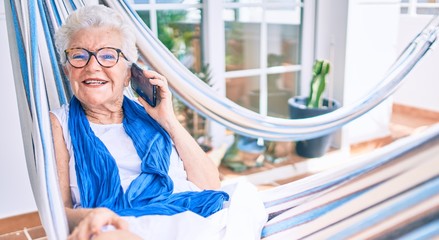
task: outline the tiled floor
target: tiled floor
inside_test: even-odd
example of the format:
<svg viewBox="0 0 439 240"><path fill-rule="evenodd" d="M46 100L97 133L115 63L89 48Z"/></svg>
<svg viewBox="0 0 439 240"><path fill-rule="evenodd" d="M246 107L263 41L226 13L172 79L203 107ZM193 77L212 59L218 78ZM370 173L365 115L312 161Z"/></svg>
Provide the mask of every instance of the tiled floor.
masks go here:
<svg viewBox="0 0 439 240"><path fill-rule="evenodd" d="M387 137L351 146L349 156L353 156L367 152L386 145L395 140L413 133L435 123L439 123L439 113L422 110L403 106L395 105L393 109L393 113L390 127L391 135ZM39 219L34 217L38 213L34 213L29 215L19 216L6 219L0 219L0 240L27 240L32 239L41 240L46 239L44 231L40 224ZM301 166L299 165L305 163L309 160L291 153L286 160L280 163L274 164L266 161L262 167L254 168L248 170L240 173L234 172L224 166L220 166L220 171L224 179L242 176L249 176L261 174L271 171L276 171L284 167L294 165ZM268 185L259 184L259 188L271 187L293 181L312 174L312 173L305 171L296 171L296 175L284 178L280 178ZM340 154L335 150L330 150L327 155L330 156Z"/></svg>
<svg viewBox="0 0 439 240"><path fill-rule="evenodd" d="M20 230L2 235L0 235L0 240L47 240L44 230L42 226L35 226L37 227L27 228L25 227L21 230Z"/></svg>
<svg viewBox="0 0 439 240"><path fill-rule="evenodd" d="M45 233L43 228L41 227L41 223L39 218L38 213L34 212L35 213L30 213L11 217L6 219L0 219L0 240L23 240L36 239L41 240L46 239Z"/></svg>

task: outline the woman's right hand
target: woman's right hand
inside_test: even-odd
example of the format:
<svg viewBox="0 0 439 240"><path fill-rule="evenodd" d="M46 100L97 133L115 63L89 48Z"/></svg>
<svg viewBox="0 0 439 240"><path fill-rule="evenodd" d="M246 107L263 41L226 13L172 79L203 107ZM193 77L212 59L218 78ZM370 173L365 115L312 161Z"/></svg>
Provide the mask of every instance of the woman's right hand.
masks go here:
<svg viewBox="0 0 439 240"><path fill-rule="evenodd" d="M167 79L165 77L154 71L144 70L143 73L146 77L150 79L151 84L158 86L158 101L156 107L152 107L144 100L140 96L138 99L150 116L158 122L168 133L172 135L172 130L178 122L173 109L172 94L169 88Z"/></svg>
<svg viewBox="0 0 439 240"><path fill-rule="evenodd" d="M70 240L88 240L92 238L97 237L104 232L103 228L107 226L111 226L118 230L128 230L129 228L128 223L124 220L118 215L109 209L105 208L97 208L90 211L81 221L78 225L73 231L68 238Z"/></svg>

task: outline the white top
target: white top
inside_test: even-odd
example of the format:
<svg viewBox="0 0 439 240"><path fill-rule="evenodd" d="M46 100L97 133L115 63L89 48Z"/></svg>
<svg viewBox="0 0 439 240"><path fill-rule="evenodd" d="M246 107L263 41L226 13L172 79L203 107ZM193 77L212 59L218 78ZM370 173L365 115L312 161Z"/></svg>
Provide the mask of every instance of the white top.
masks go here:
<svg viewBox="0 0 439 240"><path fill-rule="evenodd" d="M114 158L116 162L119 172L122 188L125 191L133 180L140 174L140 168L141 160L137 153L131 138L126 133L123 127L123 124L109 124L105 125L90 123L90 125L95 134L104 144ZM65 141L70 157L69 165L70 185L73 205L75 208L80 206L80 195L77 182L75 167L75 161L68 126L68 121L69 105L64 105L59 108L51 111L56 116L62 127ZM170 165L168 173L174 184L174 193L188 191L200 191L200 189L191 182L187 180L187 175L182 162L173 144L172 145L172 151L170 157Z"/></svg>

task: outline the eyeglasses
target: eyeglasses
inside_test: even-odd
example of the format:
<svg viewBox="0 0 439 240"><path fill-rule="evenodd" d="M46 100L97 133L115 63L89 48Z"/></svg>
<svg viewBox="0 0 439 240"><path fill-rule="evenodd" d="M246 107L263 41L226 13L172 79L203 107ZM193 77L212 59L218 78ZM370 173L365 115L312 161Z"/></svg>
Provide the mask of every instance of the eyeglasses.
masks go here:
<svg viewBox="0 0 439 240"><path fill-rule="evenodd" d="M94 56L99 64L103 67L110 68L117 64L120 54L127 60L128 60L124 55L120 49L109 47L99 48L96 52L93 52L83 48L71 48L64 51L66 55L67 60L73 67L77 68L81 68L86 66L90 60L91 56Z"/></svg>

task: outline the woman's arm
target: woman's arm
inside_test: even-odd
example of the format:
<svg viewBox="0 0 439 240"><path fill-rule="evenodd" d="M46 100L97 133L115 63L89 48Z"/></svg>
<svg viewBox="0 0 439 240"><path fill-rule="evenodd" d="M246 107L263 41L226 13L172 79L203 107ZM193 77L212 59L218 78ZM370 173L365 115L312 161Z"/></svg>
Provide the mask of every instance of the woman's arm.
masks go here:
<svg viewBox="0 0 439 240"><path fill-rule="evenodd" d="M180 157L183 161L183 164L188 176L188 180L192 182L200 188L203 189L216 189L220 188L220 181L218 169L214 163L206 154L195 140L177 120L174 124L170 125L170 129L168 131L175 145L177 151Z"/></svg>
<svg viewBox="0 0 439 240"><path fill-rule="evenodd" d="M214 163L206 154L195 140L178 121L173 110L172 99L172 95L168 87L167 80L158 73L150 71L144 71L144 74L151 79L151 83L157 85L159 90L159 100L158 105L154 108L148 105L143 99L139 98L139 100L149 114L169 133L179 155L183 162L184 167L187 173L188 179L201 189L218 189L220 186L220 181L218 169Z"/></svg>
<svg viewBox="0 0 439 240"><path fill-rule="evenodd" d="M89 209L83 208L73 209L71 197L69 171L69 165L70 157L65 143L61 125L56 117L53 113L50 113L50 117L52 126L52 131L55 154L59 182L61 193L65 208L65 210L68 221L69 228L72 233L69 237L69 239L90 239L90 236L96 236L101 234L102 226L111 225L120 230L124 230L128 229L127 223L115 213L108 209L104 208Z"/></svg>
<svg viewBox="0 0 439 240"><path fill-rule="evenodd" d="M65 208L66 213L69 227L71 232L78 224L90 211L90 209L73 209L72 202L70 187L69 164L70 157L65 142L63 134L63 130L61 125L56 116L52 113L50 113L50 116L52 128L52 133L58 176L61 194Z"/></svg>
<svg viewBox="0 0 439 240"><path fill-rule="evenodd" d="M52 113L50 113L50 116L52 128L52 133L55 155L58 177L61 194L65 208L68 221L70 231L76 226L79 221L72 222L68 209L72 210L72 204L70 188L69 171L69 161L70 157L65 143L63 134L63 130L59 121L56 116Z"/></svg>

